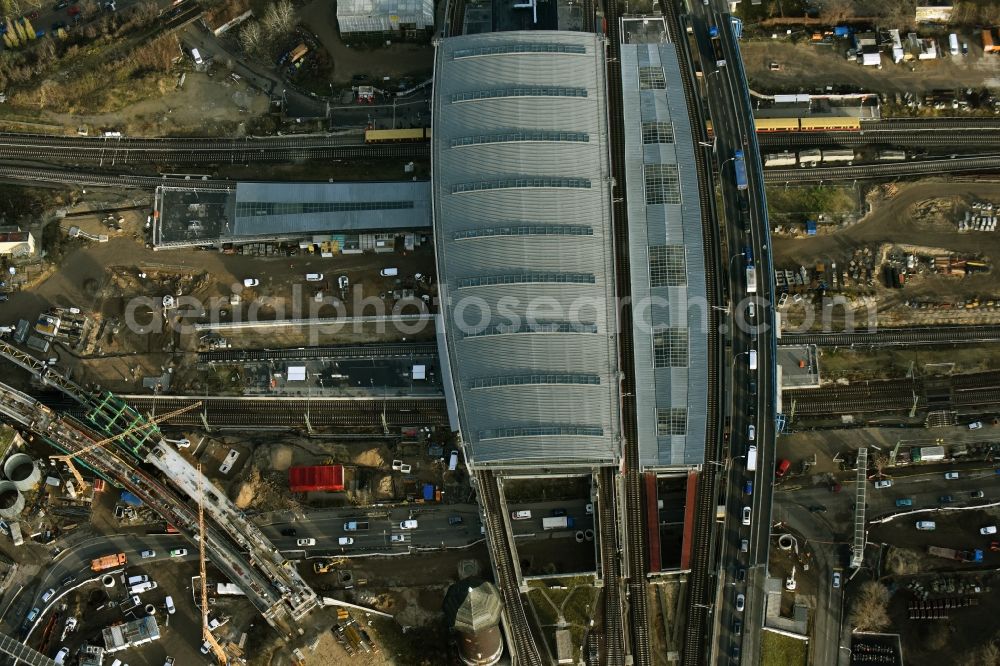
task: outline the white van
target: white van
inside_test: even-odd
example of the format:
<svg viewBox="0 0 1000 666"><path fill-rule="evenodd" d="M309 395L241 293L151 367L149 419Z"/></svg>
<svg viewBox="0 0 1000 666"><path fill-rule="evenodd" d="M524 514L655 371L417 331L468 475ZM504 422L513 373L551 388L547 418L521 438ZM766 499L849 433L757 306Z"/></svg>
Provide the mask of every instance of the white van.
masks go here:
<svg viewBox="0 0 1000 666"><path fill-rule="evenodd" d="M204 61L197 48L192 48L191 51L192 57L194 61L197 65L203 65Z"/></svg>
<svg viewBox="0 0 1000 666"><path fill-rule="evenodd" d="M323 280L324 278L323 274L319 273L308 273L305 277L306 281L311 282L318 282Z"/></svg>
<svg viewBox="0 0 1000 666"><path fill-rule="evenodd" d="M532 515L531 510L519 510L511 513L511 518L514 520L526 520L531 519Z"/></svg>
<svg viewBox="0 0 1000 666"><path fill-rule="evenodd" d="M458 462L458 450L452 450L450 456L448 470L452 471L456 470Z"/></svg>
<svg viewBox="0 0 1000 666"><path fill-rule="evenodd" d="M386 268L381 269L380 275L384 277L398 276L398 269L394 267Z"/></svg>
<svg viewBox="0 0 1000 666"><path fill-rule="evenodd" d="M158 587L158 583L154 582L144 582L131 586L129 592L134 595L140 594Z"/></svg>
<svg viewBox="0 0 1000 666"><path fill-rule="evenodd" d="M954 57L959 55L960 53L959 41L956 33L951 33L949 36L949 47L950 55Z"/></svg>
<svg viewBox="0 0 1000 666"><path fill-rule="evenodd" d="M172 596L168 595L165 599L165 606L168 614L175 614L176 610L174 603L172 599Z"/></svg>
<svg viewBox="0 0 1000 666"><path fill-rule="evenodd" d="M132 586L147 582L150 580L148 575L137 575L128 577L127 582L127 586Z"/></svg>
<svg viewBox="0 0 1000 666"><path fill-rule="evenodd" d="M749 370L757 370L758 363L757 350L751 349L749 352Z"/></svg>

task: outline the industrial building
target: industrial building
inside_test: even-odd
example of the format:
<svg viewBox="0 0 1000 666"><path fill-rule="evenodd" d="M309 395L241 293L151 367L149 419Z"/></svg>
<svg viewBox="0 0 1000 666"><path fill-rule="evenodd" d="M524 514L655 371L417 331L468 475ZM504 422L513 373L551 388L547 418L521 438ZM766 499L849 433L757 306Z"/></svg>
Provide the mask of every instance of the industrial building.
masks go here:
<svg viewBox="0 0 1000 666"><path fill-rule="evenodd" d="M467 35L441 40L435 55L432 152L434 233L442 310L437 332L452 427L459 428L471 465L531 469L617 464L620 456L620 439L615 295L604 46L601 35L589 33L534 31Z"/></svg>
<svg viewBox="0 0 1000 666"><path fill-rule="evenodd" d="M102 632L105 645L105 654L109 654L148 643L160 639L160 632L154 616L146 616L139 619L105 628Z"/></svg>
<svg viewBox="0 0 1000 666"><path fill-rule="evenodd" d="M8 256L17 257L28 256L34 254L35 248L35 240L33 236L30 232L22 231L12 231L0 233L0 256Z"/></svg>
<svg viewBox="0 0 1000 666"><path fill-rule="evenodd" d="M692 135L675 46L656 37L649 43L634 38L621 45L621 56L630 259L637 424L640 461L644 468L668 468L700 465L704 459L707 412L708 376L706 269L702 220Z"/></svg>
<svg viewBox="0 0 1000 666"><path fill-rule="evenodd" d="M268 241L308 240L310 244L336 243L339 252L345 249L344 235L426 229L430 227L430 183L426 181L402 181L396 182L284 183L241 182L231 191L200 189L196 187L158 187L155 195L152 240L154 247L161 249Z"/></svg>
<svg viewBox="0 0 1000 666"><path fill-rule="evenodd" d="M337 19L340 32L346 36L365 33L376 34L403 31L419 31L432 29L434 25L434 0L338 0L337 5Z"/></svg>

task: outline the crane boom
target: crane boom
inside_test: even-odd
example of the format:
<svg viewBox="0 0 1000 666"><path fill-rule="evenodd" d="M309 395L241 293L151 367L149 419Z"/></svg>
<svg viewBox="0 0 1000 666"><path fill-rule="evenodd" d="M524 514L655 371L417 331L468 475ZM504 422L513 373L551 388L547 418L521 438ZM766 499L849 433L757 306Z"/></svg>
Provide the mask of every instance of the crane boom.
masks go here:
<svg viewBox="0 0 1000 666"><path fill-rule="evenodd" d="M201 472L201 467L199 463L198 468L199 491L198 502L199 536L199 554L201 609L202 629L203 639L208 642L219 663L223 665L228 664L228 658L224 650L210 630L208 620L208 602L206 568L204 504L203 481L204 477Z"/></svg>

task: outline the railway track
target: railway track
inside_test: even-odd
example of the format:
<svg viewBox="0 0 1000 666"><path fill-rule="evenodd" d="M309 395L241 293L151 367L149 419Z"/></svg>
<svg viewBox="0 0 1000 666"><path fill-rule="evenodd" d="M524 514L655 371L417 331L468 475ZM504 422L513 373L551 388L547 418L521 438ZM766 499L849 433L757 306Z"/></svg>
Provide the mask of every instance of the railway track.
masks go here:
<svg viewBox="0 0 1000 666"><path fill-rule="evenodd" d="M882 119L875 121L861 121L861 131L896 131L900 130L928 132L938 131L1000 129L1000 118L994 117L976 117L970 118L953 117L949 118L896 118Z"/></svg>
<svg viewBox="0 0 1000 666"><path fill-rule="evenodd" d="M260 429L357 428L366 431L429 425L443 426L448 423L445 402L439 398L366 398L362 399L300 398L238 398L186 396L121 396L128 404L143 413L172 411L199 400L205 404L202 409L181 415L171 420L170 425L182 427L204 427L203 417L212 428L256 430Z"/></svg>
<svg viewBox="0 0 1000 666"><path fill-rule="evenodd" d="M720 322L718 311L713 307L708 310L708 346L709 350L705 461L698 483L692 549L691 572L688 580L689 598L682 659L685 664L701 664L706 646L706 635L711 642L712 631L706 629L706 612L713 591L710 585L714 525L717 490L716 463L722 454L719 410L722 379L719 370L723 365L724 351L719 339ZM694 87L694 70L685 31L679 19L675 2L667 2L662 5L670 38L676 46L682 81L693 133L706 257L706 293L713 306L722 305L724 284L718 277L724 270L721 257L722 235L715 211L713 171L704 151L697 147L707 140L705 119L701 109L700 98Z"/></svg>
<svg viewBox="0 0 1000 666"><path fill-rule="evenodd" d="M616 294L621 304L619 311L619 368L621 372L621 415L624 452L625 529L629 542L621 545L628 563L629 615L628 627L631 640L631 652L626 647L626 633L622 615L621 576L617 559L604 569L605 613L605 663L613 665L625 664L629 652L635 665L646 666L652 664L649 646L647 613L645 552L646 548L645 527L636 415L633 327L627 197L626 183L624 119L622 94L620 14L617 0L605 0L602 5L608 31L607 48L607 76L609 143L611 158L611 169L615 182L612 210L616 275Z"/></svg>
<svg viewBox="0 0 1000 666"><path fill-rule="evenodd" d="M836 333L813 333L783 334L779 341L779 346L801 345L870 347L932 345L943 344L959 344L1000 341L1000 326L992 325L972 326L924 327L902 328L882 328L871 331Z"/></svg>
<svg viewBox="0 0 1000 666"><path fill-rule="evenodd" d="M814 182L818 181L881 178L891 178L918 175L935 175L968 171L991 171L1000 169L1000 156L986 156L933 159L920 160L902 163L891 163L856 166L786 169L770 169L764 171L764 180L769 183Z"/></svg>
<svg viewBox="0 0 1000 666"><path fill-rule="evenodd" d="M977 131L973 133L967 130L938 131L930 134L904 130L848 132L758 132L758 142L762 150L778 150L795 147L846 146L865 146L870 145L908 147L922 147L981 146L992 147L1000 144L1000 127Z"/></svg>
<svg viewBox="0 0 1000 666"><path fill-rule="evenodd" d="M236 181L206 179L202 180L160 176L146 176L124 175L79 170L14 166L0 164L0 180L21 181L67 185L68 186L108 187L132 189L154 189L160 185L189 186L196 185L199 189L232 190L236 187Z"/></svg>
<svg viewBox="0 0 1000 666"><path fill-rule="evenodd" d="M617 522L615 512L615 470L611 468L603 468L600 473L598 486L599 494L597 505L600 531L601 573L605 584L603 588L604 600L604 642L605 664L625 664L624 646L621 640L614 640L613 636L624 636L624 629L622 619L622 601L618 583L612 584L608 581L617 581L620 566L617 533Z"/></svg>
<svg viewBox="0 0 1000 666"><path fill-rule="evenodd" d="M413 158L429 158L429 147L423 144L401 144L318 147L271 148L242 146L227 149L177 148L123 148L112 146L100 149L48 149L44 156L40 156L37 148L26 146L5 146L0 143L0 159L13 160L28 159L77 164L82 163L106 165L169 164L218 164L288 162L315 160Z"/></svg>
<svg viewBox="0 0 1000 666"><path fill-rule="evenodd" d="M485 513L485 523L496 570L498 587L503 599L508 618L507 624L512 640L511 649L517 657L515 663L530 666L542 666L542 659L530 630L525 609L525 601L522 597L513 560L513 545L509 540L496 477L490 471L480 470L476 472L481 503Z"/></svg>
<svg viewBox="0 0 1000 666"><path fill-rule="evenodd" d="M380 359L403 358L436 358L438 353L436 343L410 343L406 344L380 344L298 348L222 350L199 352L198 363L240 363L271 360L344 359Z"/></svg>

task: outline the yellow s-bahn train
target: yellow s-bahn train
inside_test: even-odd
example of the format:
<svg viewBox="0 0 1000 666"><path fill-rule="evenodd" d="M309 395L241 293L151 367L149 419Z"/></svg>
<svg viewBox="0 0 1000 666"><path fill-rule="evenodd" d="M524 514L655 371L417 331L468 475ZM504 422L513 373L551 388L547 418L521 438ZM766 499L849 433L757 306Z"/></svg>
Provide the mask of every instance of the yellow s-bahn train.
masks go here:
<svg viewBox="0 0 1000 666"><path fill-rule="evenodd" d="M767 132L850 131L860 131L860 119L856 117L810 116L808 117L769 118L754 118L755 129L758 133ZM712 124L710 120L706 122L707 132L712 135Z"/></svg>
<svg viewBox="0 0 1000 666"><path fill-rule="evenodd" d="M412 128L410 129L386 129L382 130L372 129L365 130L365 143L370 144L402 142L421 142L431 140L431 128Z"/></svg>

